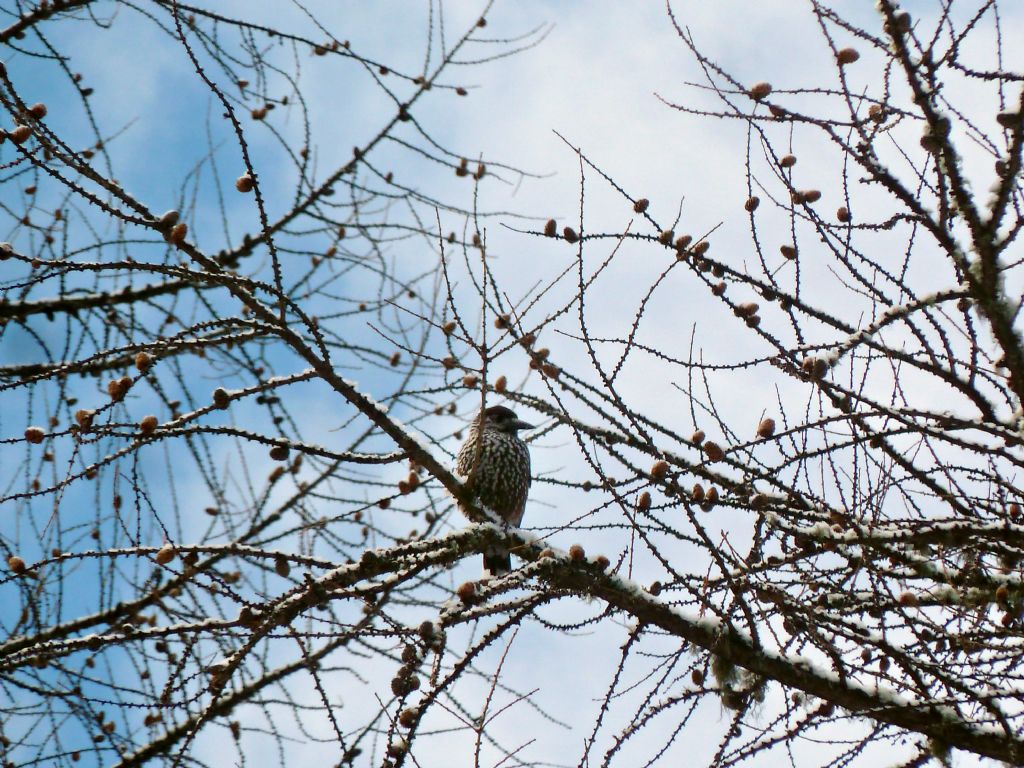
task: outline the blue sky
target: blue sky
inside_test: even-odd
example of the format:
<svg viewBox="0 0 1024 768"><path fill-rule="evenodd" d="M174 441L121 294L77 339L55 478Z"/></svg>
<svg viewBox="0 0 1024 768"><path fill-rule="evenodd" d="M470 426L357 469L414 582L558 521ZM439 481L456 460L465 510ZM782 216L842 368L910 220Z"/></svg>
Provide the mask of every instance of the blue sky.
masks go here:
<svg viewBox="0 0 1024 768"><path fill-rule="evenodd" d="M699 70L669 24L663 4L594 0L581 3L505 0L489 14L487 31L504 38L547 24L551 31L541 46L485 66L451 70L446 82L470 88L468 98L437 94L414 113L441 143L470 158L513 165L543 177L508 185L493 181L481 185L481 209L514 211L531 219L498 216L485 221L489 252L502 285L514 300L532 290L538 278L571 262L576 252L566 244L523 235L514 228L538 229L546 218L569 224L578 219L579 168L575 154L554 133L559 131L633 195L650 198L653 216L669 223L682 208L680 230L700 234L720 225L712 247L742 263L749 235L743 172L745 132L741 124L698 119L675 111L658 99L711 107L714 97L687 84L702 81ZM122 8L109 32L98 37L86 21L55 25L54 40L97 93L93 100L105 130L127 129L110 147L120 184L158 211L177 206L180 182L206 151L205 124L215 135L216 161L233 237L257 227L252 196L240 196L231 188L242 164L212 102L176 43ZM786 0L768 3L684 1L672 4L678 17L715 60L747 84L767 79L779 87L800 87L835 78L834 66L806 3ZM538 696L574 726L567 731L517 708L495 723L496 733L511 742L527 731L538 738L537 754L577 754L593 707L565 707L566 690L588 703L602 694L622 633L604 630L584 638L552 638L551 632L527 627L507 663L522 687L541 686ZM342 162L380 124L382 99L359 67L329 56L301 60L301 83L310 112L316 160L325 171ZM739 323L687 274L675 274L664 289L670 295L652 307L643 328L645 342L684 357L693 331L708 360L758 354L758 344L738 328ZM335 38L350 39L360 53L414 73L424 57L426 4L397 0L389 3L318 3L309 8ZM660 251L628 244L609 275L595 289L589 321L594 335L619 335L665 258ZM7 66L26 99L49 104L48 122L86 142L80 108L54 77L55 67L15 56ZM242 117L272 218L291 201L291 172L272 136ZM394 170L398 180L469 207L473 198L467 180L385 149L370 159ZM657 368L635 365L622 383L632 402L658 418L688 420L684 399ZM728 421L754 425L780 398L806 396L799 386L777 393L752 373L734 378L734 395L721 404ZM628 205L591 173L587 183L587 220L590 230L621 231L635 216ZM302 386L302 412L320 417L308 427L311 441L330 444L346 414L325 386ZM217 6L226 13L262 14L280 26L319 40L325 37L295 4L280 2L224 2ZM799 152L802 177L824 192L823 209L840 203L828 147L808 139ZM568 493L540 484L526 523L559 527L579 513ZM534 464L540 473L582 472L566 435L556 435L533 446ZM191 219L198 242L213 252L222 246L220 218L202 204ZM455 2L445 5L450 30L459 30L479 15L480 3ZM703 742L698 729L677 742L675 756L701 757L716 745ZM380 398L394 382L389 372L362 373L360 385ZM388 254L405 270L415 270L419 242L405 242ZM585 533L588 551L617 552L624 545L605 533ZM547 338L563 365L586 365L582 350ZM516 381L527 376L524 358L509 357L494 370ZM187 485L177 489L192 510L206 506L205 490ZM295 115L274 124L290 139L300 135L302 124ZM295 747L302 760L317 759L330 748L308 744ZM867 57L851 77L866 88L874 75ZM458 568L452 584L475 576L475 560ZM187 540L200 517L186 514L179 534ZM726 715L707 706L699 722L719 723ZM1020 29L1019 8L1003 17L1007 29ZM864 2L849 11L870 21L872 9ZM295 370L296 361L281 355L279 374ZM742 520L725 515L719 524L724 532ZM572 614L593 609L561 603L558 608ZM651 563L639 563L638 580L646 581ZM444 228L462 228L456 217L445 217ZM564 533L556 543L566 547L576 539ZM591 250L596 261L607 253L599 245ZM212 207L217 197L210 192L200 201ZM353 322L353 334L373 332ZM534 377L525 380L527 391L539 386ZM205 742L200 749L215 751L217 742ZM463 423L451 418L450 432Z"/></svg>

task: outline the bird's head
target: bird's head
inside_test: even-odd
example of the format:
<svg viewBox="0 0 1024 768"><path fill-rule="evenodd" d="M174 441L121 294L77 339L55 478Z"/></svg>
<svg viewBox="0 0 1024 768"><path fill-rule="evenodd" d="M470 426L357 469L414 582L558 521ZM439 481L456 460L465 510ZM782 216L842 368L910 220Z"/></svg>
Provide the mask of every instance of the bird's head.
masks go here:
<svg viewBox="0 0 1024 768"><path fill-rule="evenodd" d="M492 429L513 435L520 430L533 428L533 425L519 419L512 410L504 406L492 406L484 410L482 415L483 427L487 429Z"/></svg>

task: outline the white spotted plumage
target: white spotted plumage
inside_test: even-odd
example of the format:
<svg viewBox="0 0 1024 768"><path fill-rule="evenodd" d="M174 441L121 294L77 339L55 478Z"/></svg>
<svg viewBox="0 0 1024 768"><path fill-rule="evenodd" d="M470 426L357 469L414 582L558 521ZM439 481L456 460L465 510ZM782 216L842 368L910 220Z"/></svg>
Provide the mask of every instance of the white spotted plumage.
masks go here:
<svg viewBox="0 0 1024 768"><path fill-rule="evenodd" d="M511 410L502 406L495 406L486 410L474 423L457 456L455 470L482 505L492 510L510 525L519 526L522 521L531 480L530 456L526 443L518 437L517 430L530 427L519 420ZM485 569L493 574L509 570L508 551L495 549L484 554Z"/></svg>

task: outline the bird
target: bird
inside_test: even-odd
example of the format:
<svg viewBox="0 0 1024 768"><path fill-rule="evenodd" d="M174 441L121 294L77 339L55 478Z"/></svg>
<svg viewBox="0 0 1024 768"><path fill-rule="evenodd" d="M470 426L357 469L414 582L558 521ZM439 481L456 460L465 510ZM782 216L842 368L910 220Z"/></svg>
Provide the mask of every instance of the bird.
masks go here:
<svg viewBox="0 0 1024 768"><path fill-rule="evenodd" d="M518 434L520 430L530 429L534 426L520 419L510 408L498 405L486 408L475 419L457 455L454 472L465 482L468 491L485 507L492 510L508 524L517 527L521 524L531 481L530 455L528 447ZM503 547L492 547L483 553L484 573L496 577L507 573L512 569L509 551Z"/></svg>

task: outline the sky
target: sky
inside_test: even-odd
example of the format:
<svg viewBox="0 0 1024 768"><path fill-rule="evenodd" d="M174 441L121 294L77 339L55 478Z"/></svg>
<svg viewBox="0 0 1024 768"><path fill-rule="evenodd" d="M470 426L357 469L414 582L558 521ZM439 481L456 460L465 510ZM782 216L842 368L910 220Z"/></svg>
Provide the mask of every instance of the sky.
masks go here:
<svg viewBox="0 0 1024 768"><path fill-rule="evenodd" d="M469 97L428 100L416 115L440 141L468 157L507 163L537 176L513 184L487 183L481 186L480 208L520 213L485 219L487 241L496 274L513 299L532 290L538 277L572 261L574 248L515 231L540 228L549 216L569 225L579 220L580 163L567 142L578 147L632 196L650 198L653 217L669 223L681 212L677 231L702 234L717 227L712 248L742 264L750 232L742 205L748 194L744 173L746 133L742 125L686 115L665 103L712 106L715 99L700 87L702 75L659 2L503 0L489 13L487 31L508 38L541 26L548 31L540 44L520 54L449 75L448 81L469 88ZM115 145L120 158L144 158L144 162L121 162L118 181L159 210L176 206L174 180L199 159L194 137L178 127L207 114L194 76L173 44L124 12L99 50L71 24L58 33L100 95L105 126L128 126ZM671 8L705 51L744 84L768 80L778 88L807 86L835 76L832 58L804 1L679 0ZM574 725L567 730L514 710L494 726L511 741L525 728L537 728L538 753L577 755L589 723L572 719L589 708L565 708L566 690L588 701L601 696L608 683L605 667L623 637L618 631L570 638L527 632L507 661L511 675L542 686L538 698ZM759 349L709 294L685 276L675 274L664 288L670 297L655 304L642 327L646 343L684 358L693 336L707 359L721 361ZM319 161L325 168L350 156L352 146L378 121L380 100L325 57L303 62L303 80ZM339 39L352 39L361 53L414 70L423 57L426 3L397 0L384 3L309 3L309 10ZM659 250L627 244L608 279L596 285L588 322L594 335L618 335L667 257ZM672 381L636 364L622 385L633 403L662 418L689 421L684 398L671 388ZM627 202L588 172L586 212L587 229L619 232L636 218ZM809 139L799 147L799 169L808 185L823 189L822 210L833 209L842 202L828 148ZM735 395L722 404L728 420L755 425L780 397L752 376L738 376ZM396 176L413 175L410 184L470 205L472 190L464 178L411 164L395 166ZM273 14L279 25L321 37L296 3L263 1L219 4L226 11ZM271 191L286 177L271 139L253 130L249 135L261 178ZM544 488L526 523L557 527L575 514L556 489ZM49 78L35 78L31 63L18 59L11 64L12 77L49 104L61 104L62 94ZM565 473L565 435L534 445L534 464L541 473ZM460 29L479 15L482 4L461 0L444 4L450 29ZM714 749L695 728L676 743L672 756L707 757ZM251 200L228 197L232 226L243 232L257 223ZM323 388L309 388L307 411L331 413L336 397ZM228 184L240 170L239 159L226 152L217 155ZM870 3L838 3L855 19L871 23ZM196 232L214 234L217 218L201 210L195 212ZM857 86L868 87L874 71L867 55L860 70L850 71ZM622 543L593 532L587 546L616 551ZM318 758L323 747L307 743L294 748L304 761ZM1012 7L1003 20L1007 29L1021 29L1021 10ZM584 364L581 350L565 345L565 365ZM707 706L697 722L720 723L724 714ZM297 136L302 126L296 120L281 126L286 136ZM466 564L452 579L472 578L476 562ZM590 251L595 262L608 253L600 244ZM395 258L414 259L414 252L398 248ZM558 604L573 616L588 608ZM325 420L321 437L329 442L332 425ZM61 127L60 109L50 109L55 127ZM520 362L509 379L526 374ZM271 208L288 204L268 197ZM911 12L927 4L908 2ZM558 687L540 685L554 678Z"/></svg>

